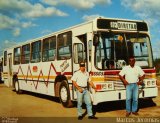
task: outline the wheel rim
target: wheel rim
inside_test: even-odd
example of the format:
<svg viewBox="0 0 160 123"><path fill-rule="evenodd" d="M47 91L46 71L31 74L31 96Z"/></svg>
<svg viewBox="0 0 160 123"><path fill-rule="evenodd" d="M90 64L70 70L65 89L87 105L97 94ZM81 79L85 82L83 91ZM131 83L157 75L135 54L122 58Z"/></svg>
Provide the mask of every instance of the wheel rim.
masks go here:
<svg viewBox="0 0 160 123"><path fill-rule="evenodd" d="M18 90L18 82L15 82L15 88L17 92Z"/></svg>
<svg viewBox="0 0 160 123"><path fill-rule="evenodd" d="M62 102L66 102L67 100L67 91L66 87L63 86L61 89L60 94Z"/></svg>

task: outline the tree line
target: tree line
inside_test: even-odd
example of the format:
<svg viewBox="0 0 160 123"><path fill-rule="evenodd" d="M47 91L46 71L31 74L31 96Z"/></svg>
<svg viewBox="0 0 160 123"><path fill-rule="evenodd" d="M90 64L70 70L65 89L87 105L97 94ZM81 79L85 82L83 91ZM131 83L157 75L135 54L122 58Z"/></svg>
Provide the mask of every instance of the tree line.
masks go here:
<svg viewBox="0 0 160 123"><path fill-rule="evenodd" d="M156 58L155 60L154 58L154 65L156 69L156 72L159 73L160 73L160 58Z"/></svg>

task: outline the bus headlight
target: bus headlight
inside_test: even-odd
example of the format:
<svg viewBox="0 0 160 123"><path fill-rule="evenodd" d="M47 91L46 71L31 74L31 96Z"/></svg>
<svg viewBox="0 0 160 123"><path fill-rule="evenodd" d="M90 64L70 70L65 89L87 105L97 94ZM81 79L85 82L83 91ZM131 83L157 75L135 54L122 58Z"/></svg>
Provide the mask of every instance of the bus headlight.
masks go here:
<svg viewBox="0 0 160 123"><path fill-rule="evenodd" d="M152 86L156 86L156 80L154 81L152 81Z"/></svg>
<svg viewBox="0 0 160 123"><path fill-rule="evenodd" d="M101 91L114 90L114 84L112 83L97 83L96 86L97 91Z"/></svg>
<svg viewBox="0 0 160 123"><path fill-rule="evenodd" d="M147 81L146 85L147 85L148 88L151 84L151 81Z"/></svg>

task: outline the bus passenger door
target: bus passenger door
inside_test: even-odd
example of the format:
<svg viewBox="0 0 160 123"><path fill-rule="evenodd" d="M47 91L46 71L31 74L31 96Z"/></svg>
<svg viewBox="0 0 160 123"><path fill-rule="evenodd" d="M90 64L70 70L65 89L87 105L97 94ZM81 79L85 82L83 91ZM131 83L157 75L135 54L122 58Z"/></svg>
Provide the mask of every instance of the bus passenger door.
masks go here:
<svg viewBox="0 0 160 123"><path fill-rule="evenodd" d="M78 69L79 71L79 63L83 61L84 62L86 63L86 71L88 71L88 67L87 56L87 34L82 34L84 35L81 35L74 37L73 42L74 40L73 49L73 55L72 53L73 59L73 71L72 69L73 73L77 71Z"/></svg>
<svg viewBox="0 0 160 123"><path fill-rule="evenodd" d="M73 74L77 71L79 70L79 63L83 61L84 62L86 62L86 71L88 71L87 57L85 56L87 56L86 51L87 51L86 48L88 46L84 46L86 45L86 35L79 35L81 36L74 37L73 41L74 40L73 48L72 57L72 63L73 67L72 68L72 72ZM71 98L76 99L77 97L77 96L75 92L76 91L73 91L73 97ZM72 89L74 90L76 89Z"/></svg>
<svg viewBox="0 0 160 123"><path fill-rule="evenodd" d="M8 64L7 62L8 66L7 64L8 68L7 67L8 70L8 86L13 86L12 79L12 53L9 53L8 56Z"/></svg>
<svg viewBox="0 0 160 123"><path fill-rule="evenodd" d="M80 38L75 37L73 46L72 57L72 72L73 74L77 71L79 70L79 63L83 61L85 61L85 51L84 44L78 39ZM77 98L77 97L74 86L73 85L73 89L72 98L73 100Z"/></svg>
<svg viewBox="0 0 160 123"><path fill-rule="evenodd" d="M2 78L3 68L3 58L0 58L0 84L2 82Z"/></svg>

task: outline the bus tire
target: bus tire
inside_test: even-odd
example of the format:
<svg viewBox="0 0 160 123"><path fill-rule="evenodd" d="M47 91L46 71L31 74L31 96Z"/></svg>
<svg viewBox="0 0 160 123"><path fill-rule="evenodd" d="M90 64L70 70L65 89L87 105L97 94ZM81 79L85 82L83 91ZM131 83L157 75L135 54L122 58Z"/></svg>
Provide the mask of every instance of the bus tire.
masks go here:
<svg viewBox="0 0 160 123"><path fill-rule="evenodd" d="M73 107L73 104L71 100L70 95L69 88L67 83L65 80L61 82L59 90L59 95L60 101L64 107L68 108Z"/></svg>
<svg viewBox="0 0 160 123"><path fill-rule="evenodd" d="M22 90L20 90L19 83L16 79L15 83L14 88L15 86L15 90L17 94L21 94L22 92Z"/></svg>
<svg viewBox="0 0 160 123"><path fill-rule="evenodd" d="M61 83L62 82L57 82L55 86L55 96L58 97L59 97L59 90Z"/></svg>

